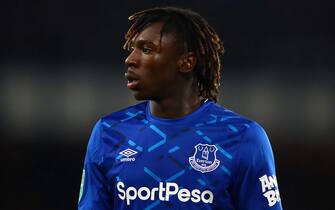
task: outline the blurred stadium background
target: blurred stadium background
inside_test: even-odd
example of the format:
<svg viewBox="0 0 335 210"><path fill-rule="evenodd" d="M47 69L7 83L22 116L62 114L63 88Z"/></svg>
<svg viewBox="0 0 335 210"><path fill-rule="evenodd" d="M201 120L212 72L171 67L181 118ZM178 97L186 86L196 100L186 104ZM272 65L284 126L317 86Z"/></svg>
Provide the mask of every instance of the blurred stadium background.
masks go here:
<svg viewBox="0 0 335 210"><path fill-rule="evenodd" d="M334 96L335 38L333 5L320 1L261 0L185 1L138 0L114 1L99 0L95 1L60 1L4 0L0 8L1 26L0 75L1 171L2 177L0 210L53 210L76 209L82 167L87 141L93 125L98 118L135 102L125 86L123 61L127 53L122 50L123 36L129 26L127 17L137 10L160 5L174 5L193 9L203 15L224 39L225 48L223 84L220 104L259 122L268 132L276 156L277 172L284 210L308 210L333 209L332 181L334 177L334 112L335 100Z"/></svg>

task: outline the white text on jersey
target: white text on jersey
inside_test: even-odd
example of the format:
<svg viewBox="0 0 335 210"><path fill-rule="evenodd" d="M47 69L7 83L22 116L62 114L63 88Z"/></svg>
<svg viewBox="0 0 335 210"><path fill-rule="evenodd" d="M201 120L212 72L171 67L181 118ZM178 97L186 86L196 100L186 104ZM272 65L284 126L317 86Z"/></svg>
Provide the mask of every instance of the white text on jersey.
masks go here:
<svg viewBox="0 0 335 210"><path fill-rule="evenodd" d="M279 193L277 180L275 175L271 176L264 175L258 179L260 180L262 186L262 190L263 196L267 198L268 204L271 207L275 205L277 203L275 202L280 202L280 197Z"/></svg>
<svg viewBox="0 0 335 210"><path fill-rule="evenodd" d="M191 202L197 203L201 201L204 203L213 203L213 194L211 191L207 190L201 192L199 189L194 189L191 191L185 188L180 189L177 183L170 182L166 182L166 188L163 182L159 182L159 186L151 189L146 187L141 187L137 190L135 187L131 186L125 189L125 184L121 181L117 182L118 197L123 200L126 200L127 205L130 205L131 200L135 200L137 197L141 200L154 200L158 199L162 201L169 201L170 197L174 195L177 195L179 201L184 202L193 201Z"/></svg>

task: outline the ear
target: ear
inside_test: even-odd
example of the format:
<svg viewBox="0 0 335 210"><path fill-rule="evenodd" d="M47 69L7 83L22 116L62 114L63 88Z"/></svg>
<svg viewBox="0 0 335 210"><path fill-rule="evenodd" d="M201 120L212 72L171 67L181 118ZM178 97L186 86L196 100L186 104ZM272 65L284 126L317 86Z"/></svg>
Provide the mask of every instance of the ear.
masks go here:
<svg viewBox="0 0 335 210"><path fill-rule="evenodd" d="M179 71L183 73L187 73L192 71L195 67L197 61L196 56L194 52L189 52L182 54L178 61L178 63Z"/></svg>

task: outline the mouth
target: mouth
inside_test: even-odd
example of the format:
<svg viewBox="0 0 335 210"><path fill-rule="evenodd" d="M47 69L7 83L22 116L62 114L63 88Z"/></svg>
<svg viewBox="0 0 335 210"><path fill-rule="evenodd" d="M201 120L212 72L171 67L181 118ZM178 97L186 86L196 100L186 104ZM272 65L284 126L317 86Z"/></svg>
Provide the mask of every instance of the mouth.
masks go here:
<svg viewBox="0 0 335 210"><path fill-rule="evenodd" d="M126 72L128 73L125 73L125 77L127 81L127 88L131 89L135 89L138 85L139 84L139 80L137 76L134 74L130 72Z"/></svg>

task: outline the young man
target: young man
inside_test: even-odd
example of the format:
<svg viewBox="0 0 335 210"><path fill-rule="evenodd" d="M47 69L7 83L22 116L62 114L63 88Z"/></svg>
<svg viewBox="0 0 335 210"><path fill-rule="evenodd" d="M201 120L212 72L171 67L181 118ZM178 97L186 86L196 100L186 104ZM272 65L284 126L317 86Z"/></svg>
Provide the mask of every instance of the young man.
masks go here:
<svg viewBox="0 0 335 210"><path fill-rule="evenodd" d="M220 79L220 57L223 52L223 45L217 34L201 16L189 10L168 7L150 9L136 13L129 18L133 23L126 35L125 48L131 52L125 61L128 69L125 75L128 82L127 86L133 93L135 98L143 102L116 112L102 118L96 123L89 141L84 166L82 186L79 204L79 210L131 209L135 210L164 209L202 209L247 210L282 209L275 173L274 159L269 141L263 129L258 124L216 104Z"/></svg>

